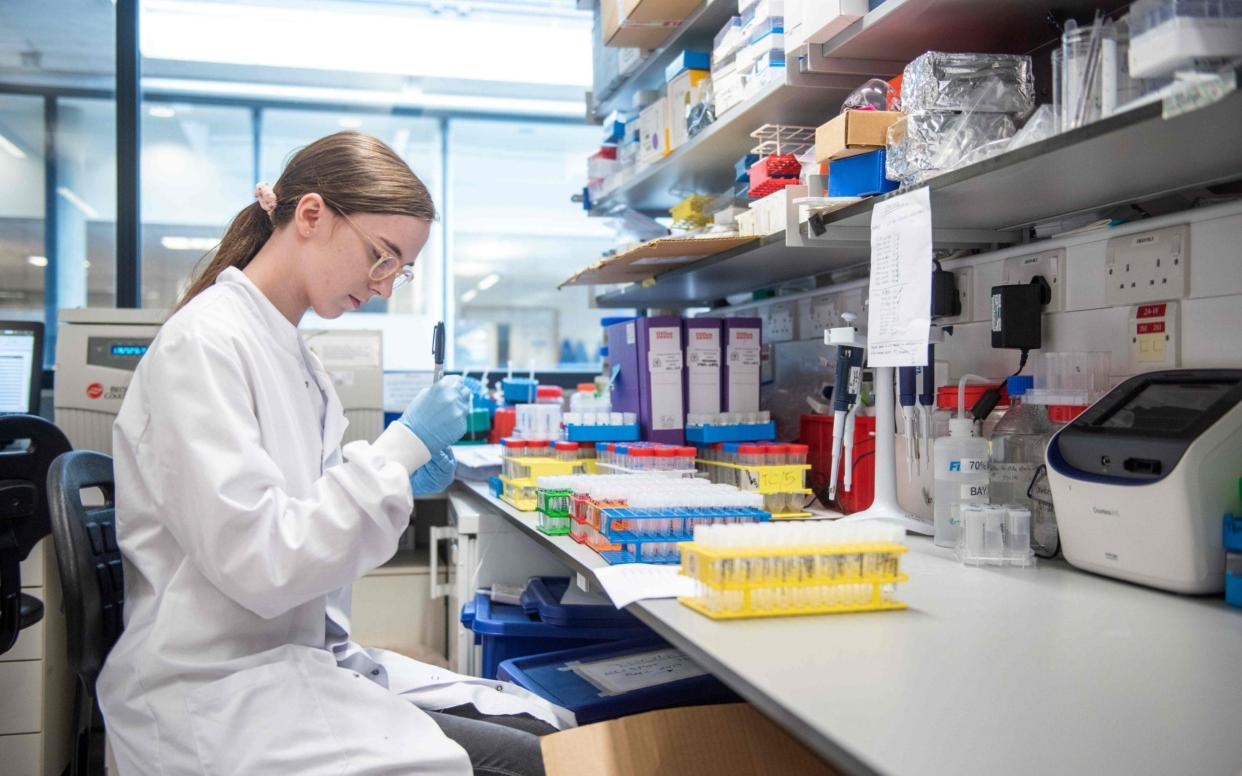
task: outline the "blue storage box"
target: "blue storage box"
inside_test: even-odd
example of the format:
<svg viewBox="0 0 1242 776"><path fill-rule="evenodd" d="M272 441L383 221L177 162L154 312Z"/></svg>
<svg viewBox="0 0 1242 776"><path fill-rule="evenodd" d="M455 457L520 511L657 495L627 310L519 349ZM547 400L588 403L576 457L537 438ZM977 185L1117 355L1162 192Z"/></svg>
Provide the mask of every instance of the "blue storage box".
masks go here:
<svg viewBox="0 0 1242 776"><path fill-rule="evenodd" d="M759 159L758 154L746 154L735 163L735 183L749 183L749 170Z"/></svg>
<svg viewBox="0 0 1242 776"><path fill-rule="evenodd" d="M690 70L710 70L710 52L701 51L684 50L665 68L665 81L670 82L683 72Z"/></svg>
<svg viewBox="0 0 1242 776"><path fill-rule="evenodd" d="M633 615L617 608L610 602L603 604L563 604L562 600L570 585L569 577L534 577L528 581L527 587L521 597L521 603L528 616L535 615L544 623L561 627L619 627L628 628L643 627Z"/></svg>
<svg viewBox="0 0 1242 776"><path fill-rule="evenodd" d="M592 723L664 708L738 702L739 698L717 679L698 668L681 653L658 638L614 643L507 660L501 663L497 678L512 682L549 701L572 711L579 725ZM622 692L595 684L589 679L594 664L611 660L627 660L634 668L646 664L653 677L651 684Z"/></svg>
<svg viewBox="0 0 1242 776"><path fill-rule="evenodd" d="M708 444L730 442L755 442L776 440L776 426L774 422L756 424L742 424L730 426L695 426L686 428L686 439L688 443L697 444Z"/></svg>
<svg viewBox="0 0 1242 776"><path fill-rule="evenodd" d="M650 637L651 631L644 626L626 627L562 627L542 622L537 616L528 615L522 606L492 603L486 592L478 592L473 601L463 605L460 619L463 625L474 632L475 644L482 646L481 676L485 678L496 678L499 665L503 660L553 651L599 644L603 642Z"/></svg>
<svg viewBox="0 0 1242 776"><path fill-rule="evenodd" d="M640 440L640 426L636 424L612 426L588 426L576 424L565 425L567 441L583 443L600 442L631 442Z"/></svg>
<svg viewBox="0 0 1242 776"><path fill-rule="evenodd" d="M1224 517L1223 541L1226 551L1233 553L1242 553L1242 518L1226 513Z"/></svg>
<svg viewBox="0 0 1242 776"><path fill-rule="evenodd" d="M503 482L499 476L493 476L488 477L488 482L494 496L499 498L503 492Z"/></svg>
<svg viewBox="0 0 1242 776"><path fill-rule="evenodd" d="M888 180L885 176L886 151L876 150L831 161L829 166L828 197L843 197L868 196L886 193L898 188L897 182Z"/></svg>

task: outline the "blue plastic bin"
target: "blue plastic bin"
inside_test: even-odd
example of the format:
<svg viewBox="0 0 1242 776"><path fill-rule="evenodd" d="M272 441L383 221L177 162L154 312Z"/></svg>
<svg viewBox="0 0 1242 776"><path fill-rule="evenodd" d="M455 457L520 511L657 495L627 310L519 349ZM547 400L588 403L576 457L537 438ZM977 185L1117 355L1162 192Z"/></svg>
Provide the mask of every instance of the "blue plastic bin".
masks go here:
<svg viewBox="0 0 1242 776"><path fill-rule="evenodd" d="M480 592L462 608L461 623L474 632L475 644L482 646L481 675L485 678L496 678L499 664L507 659L578 647L597 645L603 642L649 637L652 632L644 626L626 627L561 627L543 622L536 616L531 616L520 606L493 603L486 592Z"/></svg>
<svg viewBox="0 0 1242 776"><path fill-rule="evenodd" d="M500 664L498 678L515 683L533 693L574 713L578 724L582 725L664 708L738 702L740 699L718 680L708 673L612 695L603 695L600 689L569 668L571 664L659 652L674 649L657 637L612 643L505 660Z"/></svg>
<svg viewBox="0 0 1242 776"><path fill-rule="evenodd" d="M643 627L635 617L626 611L618 609L610 603L598 605L586 604L563 604L562 599L570 585L569 577L533 577L528 582L526 590L521 597L522 605L527 615L536 615L544 623L561 627L610 627L633 628Z"/></svg>
<svg viewBox="0 0 1242 776"><path fill-rule="evenodd" d="M897 189L898 183L885 178L885 164L886 152L882 149L838 159L829 163L828 197L868 196L886 193Z"/></svg>

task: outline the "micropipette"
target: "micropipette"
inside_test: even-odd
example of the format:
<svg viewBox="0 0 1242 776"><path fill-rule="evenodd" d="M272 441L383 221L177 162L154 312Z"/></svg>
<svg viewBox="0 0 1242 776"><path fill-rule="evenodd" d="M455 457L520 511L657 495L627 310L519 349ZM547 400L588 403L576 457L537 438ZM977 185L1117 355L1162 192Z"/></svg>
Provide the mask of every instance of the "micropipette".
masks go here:
<svg viewBox="0 0 1242 776"><path fill-rule="evenodd" d="M862 380L862 366L866 350L857 341L857 331L853 325L856 315L846 312L842 316L847 326L831 330L828 337L838 348L835 385L833 395L834 422L829 485L829 499L835 498L837 478L840 467L840 457L845 430L846 416L857 400Z"/></svg>
<svg viewBox="0 0 1242 776"><path fill-rule="evenodd" d="M433 378L433 382L437 382L442 378L444 373L445 351L445 326L444 322L438 322L433 329L433 357L434 363Z"/></svg>
<svg viewBox="0 0 1242 776"><path fill-rule="evenodd" d="M855 438L856 418L858 407L857 402L850 409L846 417L844 435L844 452L845 462L844 469L843 488L845 492L850 492L852 488L853 467L854 461L853 450Z"/></svg>
<svg viewBox="0 0 1242 776"><path fill-rule="evenodd" d="M903 428L906 439L906 456L908 475L908 480L913 480L913 463L915 442L913 437L914 429L914 412L916 388L916 367L898 367L898 393L903 421Z"/></svg>

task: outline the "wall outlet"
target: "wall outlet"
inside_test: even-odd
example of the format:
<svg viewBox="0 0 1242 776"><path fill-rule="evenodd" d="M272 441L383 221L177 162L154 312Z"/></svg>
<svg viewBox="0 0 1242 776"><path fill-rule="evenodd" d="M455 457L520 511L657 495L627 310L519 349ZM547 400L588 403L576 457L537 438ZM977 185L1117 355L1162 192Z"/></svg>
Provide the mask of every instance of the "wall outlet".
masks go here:
<svg viewBox="0 0 1242 776"><path fill-rule="evenodd" d="M1042 276L1049 286L1051 293L1050 301L1042 308L1043 312L1058 312L1064 310L1066 249L1061 248L1038 253L1008 258L1004 263L1004 285L1027 284L1036 276Z"/></svg>
<svg viewBox="0 0 1242 776"><path fill-rule="evenodd" d="M811 338L817 338L822 335L823 330L839 325L840 318L837 306L837 295L829 293L809 299L810 311L809 321L813 330Z"/></svg>
<svg viewBox="0 0 1242 776"><path fill-rule="evenodd" d="M1105 289L1105 301L1108 306L1121 306L1138 304L1144 302L1181 299L1185 296L1189 255L1189 224L1109 239L1107 246Z"/></svg>
<svg viewBox="0 0 1242 776"><path fill-rule="evenodd" d="M952 270L955 277L955 283L961 307L961 313L957 316L937 318L932 322L936 325L949 325L965 323L973 321L973 270L970 266Z"/></svg>

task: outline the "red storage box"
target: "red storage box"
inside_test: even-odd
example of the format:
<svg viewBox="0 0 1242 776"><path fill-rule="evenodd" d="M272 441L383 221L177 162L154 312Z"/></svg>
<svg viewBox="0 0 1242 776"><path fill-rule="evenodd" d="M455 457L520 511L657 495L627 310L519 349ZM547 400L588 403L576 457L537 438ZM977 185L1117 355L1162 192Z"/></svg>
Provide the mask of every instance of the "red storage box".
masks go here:
<svg viewBox="0 0 1242 776"><path fill-rule="evenodd" d="M792 155L772 155L762 158L749 168L749 183L748 196L757 198L766 196L785 187L800 184L801 163Z"/></svg>
<svg viewBox="0 0 1242 776"><path fill-rule="evenodd" d="M853 478L851 490L847 492L843 490L845 465L843 459L838 473L837 505L846 514L862 511L870 506L874 498L874 485L875 417L859 416L855 420L855 436L852 450L853 462ZM834 417L821 415L802 415L800 425L800 438L803 444L809 445L808 462L811 466L810 479L811 487L818 493L826 491L830 474Z"/></svg>

